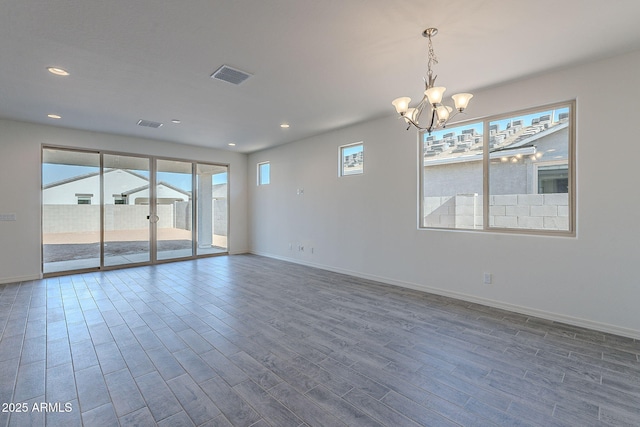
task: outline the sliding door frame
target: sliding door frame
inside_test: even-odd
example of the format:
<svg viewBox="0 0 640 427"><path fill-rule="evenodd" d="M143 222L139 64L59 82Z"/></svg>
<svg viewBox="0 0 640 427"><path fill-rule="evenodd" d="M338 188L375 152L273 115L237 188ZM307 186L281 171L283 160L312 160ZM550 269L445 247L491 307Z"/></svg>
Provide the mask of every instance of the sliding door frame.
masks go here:
<svg viewBox="0 0 640 427"><path fill-rule="evenodd" d="M231 166L227 163L207 162L188 159L146 155L142 154L105 150L43 144L41 144L41 172L44 161L44 151L48 149L55 150L86 153L99 155L100 219L99 266L51 272L44 272L44 233L43 194L44 188L42 175L40 178L41 186L40 198L41 244L40 252L41 256L40 269L43 278L72 274L120 269L124 268L151 265L225 255L229 255L230 229L231 220L229 199L231 186L229 179ZM150 254L149 261L109 266L105 266L105 218L104 155L115 155L144 158L149 159L149 234ZM191 163L191 244L192 252L189 256L158 260L157 221L152 223L151 218L157 218L157 160L177 161ZM198 179L197 168L199 164L226 168L227 177L226 184L226 228L227 244L223 251L212 253L204 253L198 254L198 232L199 224L197 212L200 196L197 190Z"/></svg>

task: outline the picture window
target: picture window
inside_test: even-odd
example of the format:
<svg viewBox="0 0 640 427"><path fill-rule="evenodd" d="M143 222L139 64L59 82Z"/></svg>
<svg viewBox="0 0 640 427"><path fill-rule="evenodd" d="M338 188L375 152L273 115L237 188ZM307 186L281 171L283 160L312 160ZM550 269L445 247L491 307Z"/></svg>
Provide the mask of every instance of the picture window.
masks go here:
<svg viewBox="0 0 640 427"><path fill-rule="evenodd" d="M512 231L533 233L575 235L575 172L574 102L560 104L486 118L482 121L468 122L429 133L425 131L420 133L421 154L420 167L420 227L493 231Z"/></svg>

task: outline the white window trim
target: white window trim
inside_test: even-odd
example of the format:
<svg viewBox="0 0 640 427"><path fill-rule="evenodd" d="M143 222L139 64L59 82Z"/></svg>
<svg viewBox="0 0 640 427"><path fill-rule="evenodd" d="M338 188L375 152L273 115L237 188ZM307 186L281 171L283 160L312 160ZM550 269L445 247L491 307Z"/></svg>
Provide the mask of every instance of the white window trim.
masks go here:
<svg viewBox="0 0 640 427"><path fill-rule="evenodd" d="M577 104L575 99L561 102L481 118L466 120L450 124L449 127L463 126L477 122L483 122L485 130L483 136L483 193L489 196L489 164L491 155L489 147L489 122L518 115L524 115L539 111L569 107L569 136L568 159L555 161L551 160L540 163L541 167L556 163L561 164L568 164L569 174L569 186L568 193L570 210L569 215L569 230L553 230L497 227L489 225L489 197L484 197L483 208L483 229L434 227L427 227L423 225L424 199L424 162L423 151L424 143L422 130L417 132L418 181L417 228L421 230L434 231L473 232L519 234L571 237L577 237L576 224L577 220L576 169L576 125L576 118ZM535 182L537 183L537 167L534 173ZM535 194L539 193L535 184Z"/></svg>
<svg viewBox="0 0 640 427"><path fill-rule="evenodd" d="M533 190L533 194L538 194L538 171L540 167L554 166L558 165L559 166L567 166L567 169L571 167L570 161L556 160L552 160L548 161L540 162L534 164L533 174L532 181Z"/></svg>
<svg viewBox="0 0 640 427"><path fill-rule="evenodd" d="M364 153L365 147L363 141L342 145L338 147L338 176L340 177L355 176L364 174ZM363 158L362 170L358 172L354 173L346 174L344 172L344 157L343 153L345 149L355 146L362 146Z"/></svg>
<svg viewBox="0 0 640 427"><path fill-rule="evenodd" d="M93 200L94 194L78 193L75 194L76 198L76 203L80 205L80 204L91 205L93 204ZM80 203L81 200L86 201L90 202L88 203Z"/></svg>
<svg viewBox="0 0 640 427"><path fill-rule="evenodd" d="M262 162L258 162L256 172L257 170L257 186L263 186L271 184L270 161L264 161ZM269 165L269 182L265 183L261 183L261 176L262 178L261 167L264 165Z"/></svg>

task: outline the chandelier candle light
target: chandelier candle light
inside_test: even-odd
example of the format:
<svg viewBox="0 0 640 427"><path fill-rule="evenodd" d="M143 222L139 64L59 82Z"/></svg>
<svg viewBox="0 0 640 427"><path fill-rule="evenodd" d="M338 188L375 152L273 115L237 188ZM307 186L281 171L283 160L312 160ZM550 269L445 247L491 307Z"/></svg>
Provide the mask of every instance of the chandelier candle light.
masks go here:
<svg viewBox="0 0 640 427"><path fill-rule="evenodd" d="M451 95L455 105L456 113L451 117L452 108L442 104L442 100L446 87L434 86L437 76L433 76L432 66L438 63L437 58L434 52L431 38L439 32L436 28L428 28L421 34L428 39L428 68L427 75L424 79L425 83L425 89L423 98L415 108L410 108L411 97L401 97L394 100L392 104L403 119L409 124L407 131L412 125L420 130L426 130L430 134L433 130L444 128L450 118L464 111L473 95L469 93L462 93ZM420 117L428 104L430 107L430 120L428 126L420 126L419 121Z"/></svg>

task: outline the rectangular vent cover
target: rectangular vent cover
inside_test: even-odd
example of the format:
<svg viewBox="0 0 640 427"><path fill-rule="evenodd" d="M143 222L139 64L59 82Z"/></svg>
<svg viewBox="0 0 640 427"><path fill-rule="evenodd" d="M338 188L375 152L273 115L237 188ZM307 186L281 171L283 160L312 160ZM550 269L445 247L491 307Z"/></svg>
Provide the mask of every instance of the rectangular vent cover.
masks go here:
<svg viewBox="0 0 640 427"><path fill-rule="evenodd" d="M137 124L140 126L155 128L158 128L162 126L164 124L162 123L146 120L142 119L137 122Z"/></svg>
<svg viewBox="0 0 640 427"><path fill-rule="evenodd" d="M252 75L243 71L230 67L226 65L223 65L214 72L211 76L211 78L224 81L231 83L235 85L239 85L250 77L253 76Z"/></svg>

